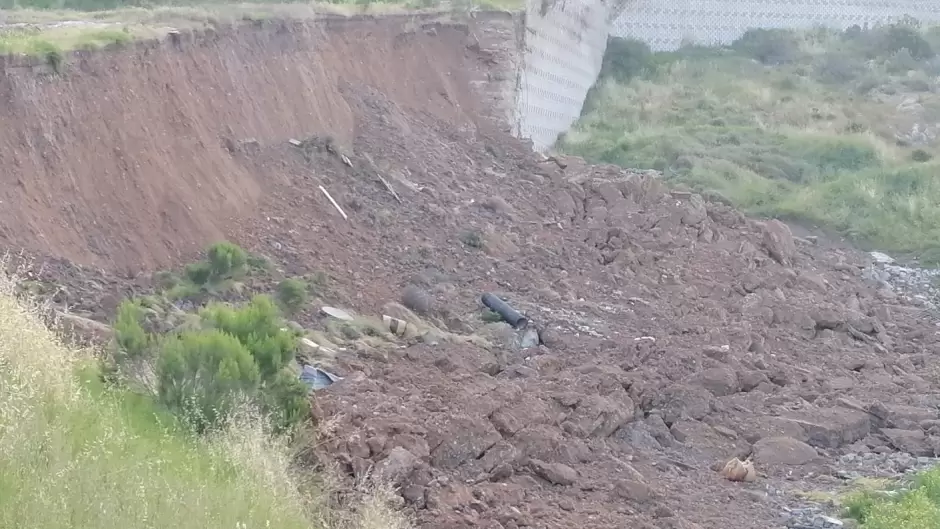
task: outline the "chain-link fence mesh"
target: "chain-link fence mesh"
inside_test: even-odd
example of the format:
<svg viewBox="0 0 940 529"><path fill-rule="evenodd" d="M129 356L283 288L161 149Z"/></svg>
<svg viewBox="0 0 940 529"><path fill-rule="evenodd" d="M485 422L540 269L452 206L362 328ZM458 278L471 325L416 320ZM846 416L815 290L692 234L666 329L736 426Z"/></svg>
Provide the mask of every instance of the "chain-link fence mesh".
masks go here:
<svg viewBox="0 0 940 529"><path fill-rule="evenodd" d="M782 28L805 29L822 26L838 29L845 29L854 25L864 28L893 22L905 16L912 17L924 23L940 23L940 0L678 0L635 0L612 22L611 35L642 40L658 51L676 49L684 43L707 45L728 44L752 28Z"/></svg>

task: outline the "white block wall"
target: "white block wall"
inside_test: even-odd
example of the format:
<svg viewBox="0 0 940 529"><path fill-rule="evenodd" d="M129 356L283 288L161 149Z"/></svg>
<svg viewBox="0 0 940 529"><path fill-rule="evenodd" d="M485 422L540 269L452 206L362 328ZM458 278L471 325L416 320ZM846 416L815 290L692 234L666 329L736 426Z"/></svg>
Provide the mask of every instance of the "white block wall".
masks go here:
<svg viewBox="0 0 940 529"><path fill-rule="evenodd" d="M516 102L518 119L516 135L533 140L535 149L541 151L553 145L559 134L567 130L578 119L587 93L596 80L599 73L609 33L606 8L599 0L560 0L543 16L540 11L541 0L529 0L526 13L523 62Z"/></svg>

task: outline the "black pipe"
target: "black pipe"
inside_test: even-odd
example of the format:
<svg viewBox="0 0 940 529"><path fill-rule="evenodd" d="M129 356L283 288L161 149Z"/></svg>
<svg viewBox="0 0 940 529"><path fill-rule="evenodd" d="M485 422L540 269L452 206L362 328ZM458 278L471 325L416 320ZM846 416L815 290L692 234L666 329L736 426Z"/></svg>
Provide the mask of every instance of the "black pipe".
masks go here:
<svg viewBox="0 0 940 529"><path fill-rule="evenodd" d="M490 293L484 293L482 296L482 303L487 307L501 316L505 322L509 323L513 327L517 329L524 327L528 324L528 320L521 314L495 295Z"/></svg>

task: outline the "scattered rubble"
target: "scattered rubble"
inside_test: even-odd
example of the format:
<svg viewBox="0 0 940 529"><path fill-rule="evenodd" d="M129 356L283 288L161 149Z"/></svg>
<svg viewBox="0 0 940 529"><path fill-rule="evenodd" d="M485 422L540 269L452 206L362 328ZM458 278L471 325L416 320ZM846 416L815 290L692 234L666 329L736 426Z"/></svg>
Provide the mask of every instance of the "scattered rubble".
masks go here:
<svg viewBox="0 0 940 529"><path fill-rule="evenodd" d="M333 148L307 149L304 141L265 143L224 163L257 181L249 212L222 223L235 241L296 276L327 271L331 285L297 315L305 355L329 355L330 365L311 366L307 383L329 385L315 392L319 418L331 426L316 451L346 472L350 492L375 475L397 484L403 505L423 528L698 528L839 527L834 513L799 500L797 492L841 485L855 477L904 475L935 463L940 433L940 383L934 361L940 345L933 305L932 272L903 269L891 260L797 239L783 221L755 221L695 193L670 191L661 175L559 157L542 164L528 147L477 114L471 96L445 84L414 98L415 90L380 90L369 84L383 76L380 63L361 67L375 77L340 82L328 101L340 102L349 128ZM42 273L63 285L55 303L82 309L81 316L104 322L117 298L146 291L146 282L118 272L77 271L54 263ZM481 321L479 292L511 293L512 307L489 303L503 321ZM334 325L352 335L339 348L319 336ZM423 323L428 331L410 336L407 330ZM410 40L438 43L421 31ZM461 45L455 61L471 49ZM455 80L469 81L454 67Z"/></svg>

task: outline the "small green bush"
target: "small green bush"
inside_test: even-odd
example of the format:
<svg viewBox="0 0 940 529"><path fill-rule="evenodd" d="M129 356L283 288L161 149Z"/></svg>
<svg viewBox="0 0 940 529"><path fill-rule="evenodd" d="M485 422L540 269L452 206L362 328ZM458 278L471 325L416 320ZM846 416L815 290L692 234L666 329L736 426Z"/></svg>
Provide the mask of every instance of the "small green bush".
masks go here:
<svg viewBox="0 0 940 529"><path fill-rule="evenodd" d="M307 301L308 297L308 287L307 283L299 279L293 278L282 280L278 285L277 290L278 302L290 313L295 313L300 310Z"/></svg>
<svg viewBox="0 0 940 529"><path fill-rule="evenodd" d="M219 242L210 246L207 251L207 258L210 271L210 278L215 281L243 274L248 260L248 255L241 247L229 242Z"/></svg>
<svg viewBox="0 0 940 529"><path fill-rule="evenodd" d="M840 52L829 52L822 55L814 67L814 73L816 77L824 83L835 84L846 84L858 79L865 73L866 67L864 63L855 57L848 53Z"/></svg>
<svg viewBox="0 0 940 529"><path fill-rule="evenodd" d="M233 307L220 303L213 303L203 309L197 321L162 335L147 334L142 324L143 312L139 301L125 300L120 304L114 325L120 352L116 358L116 368L126 361L153 355L156 359L157 386L156 393L161 403L199 433L213 428L227 417L239 400L257 405L271 420L273 426L279 431L290 428L310 413L306 387L289 366L297 347L297 335L288 329L273 301L268 296L257 296L242 307Z"/></svg>
<svg viewBox="0 0 940 529"><path fill-rule="evenodd" d="M760 28L749 30L731 44L731 48L764 64L771 65L779 65L793 62L800 57L800 39L794 31L781 29L767 29Z"/></svg>
<svg viewBox="0 0 940 529"><path fill-rule="evenodd" d="M117 343L122 355L134 359L143 357L148 351L153 339L144 329L141 324L143 316L141 306L132 300L125 300L118 306L116 318L113 326Z"/></svg>
<svg viewBox="0 0 940 529"><path fill-rule="evenodd" d="M218 330L185 333L165 339L161 347L157 371L160 401L197 431L202 432L219 425L230 413L242 397L256 395L260 382L259 370L247 348L235 337Z"/></svg>
<svg viewBox="0 0 940 529"><path fill-rule="evenodd" d="M162 291L166 291L172 289L180 283L180 279L177 275L170 271L159 271L153 274L153 282L157 290Z"/></svg>
<svg viewBox="0 0 940 529"><path fill-rule="evenodd" d="M619 82L625 82L642 74L651 73L653 54L649 46L642 41L617 37L609 37L607 47L603 59L600 77L609 77Z"/></svg>
<svg viewBox="0 0 940 529"><path fill-rule="evenodd" d="M208 263L200 261L201 262L191 263L186 266L185 271L187 277L194 285L206 285L212 276L212 271L210 266Z"/></svg>
<svg viewBox="0 0 940 529"><path fill-rule="evenodd" d="M882 33L879 44L879 56L890 56L895 54L905 48L916 61L933 58L936 54L931 45L917 28L901 24L895 24L887 27Z"/></svg>
<svg viewBox="0 0 940 529"><path fill-rule="evenodd" d="M473 248L482 248L484 244L482 236L480 232L473 230L468 230L461 233L460 238L461 242L466 245Z"/></svg>
<svg viewBox="0 0 940 529"><path fill-rule="evenodd" d="M247 348L259 367L262 377L268 379L274 376L293 359L297 344L297 338L289 331L282 330L284 323L274 302L268 296L260 295L253 298L249 304L236 309L222 303L214 303L203 309L201 315L204 322L210 326L235 337Z"/></svg>
<svg viewBox="0 0 940 529"><path fill-rule="evenodd" d="M885 62L885 68L889 73L896 74L905 74L909 71L918 69L920 65L907 48L902 48L889 57Z"/></svg>
<svg viewBox="0 0 940 529"><path fill-rule="evenodd" d="M270 415L273 427L277 431L288 430L309 416L311 407L308 397L309 391L307 387L290 368L284 368L271 379L265 382L262 387L261 398L261 408Z"/></svg>
<svg viewBox="0 0 940 529"><path fill-rule="evenodd" d="M503 320L502 316L498 313L494 311L488 309L484 309L481 313L481 320L485 323L493 323L502 322Z"/></svg>

